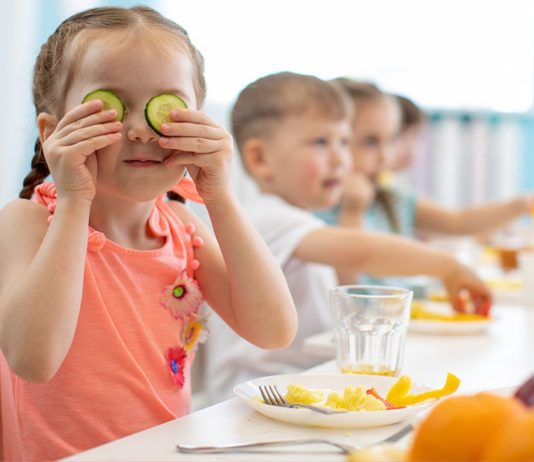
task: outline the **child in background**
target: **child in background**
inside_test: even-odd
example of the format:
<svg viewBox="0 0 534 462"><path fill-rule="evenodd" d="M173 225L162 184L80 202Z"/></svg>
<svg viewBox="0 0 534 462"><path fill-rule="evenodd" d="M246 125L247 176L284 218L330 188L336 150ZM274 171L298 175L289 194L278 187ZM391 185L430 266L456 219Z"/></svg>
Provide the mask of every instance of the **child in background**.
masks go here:
<svg viewBox="0 0 534 462"><path fill-rule="evenodd" d="M399 172L408 171L413 165L420 147L426 122L426 117L423 111L410 99L401 95L392 95L396 100L399 106L401 115L400 127L396 141L396 153L393 159L392 165L390 167L396 177Z"/></svg>
<svg viewBox="0 0 534 462"><path fill-rule="evenodd" d="M372 84L357 82L349 79L342 78L334 80L336 84L343 88L349 95L354 105L351 148L354 162L354 172L347 182L345 191L339 204L330 210L317 212L319 216L330 224L337 224L350 227L363 227L369 230L399 234L409 237L415 237L420 232L456 235L474 235L493 230L530 211L532 204L532 195L526 195L509 200L461 210L451 210L425 199L418 198L412 193L381 183L380 174L384 171L404 167L412 154L397 158L396 149L398 126L403 127L403 110L399 111L399 105L395 97L386 94ZM340 281L346 283L355 281L355 276L346 273L340 275ZM361 188L362 183L366 185L367 189ZM401 137L407 136L401 130ZM381 280L390 285L391 281ZM373 278L365 280L376 282ZM404 149L410 143L404 143ZM407 138L415 136L410 133Z"/></svg>
<svg viewBox="0 0 534 462"><path fill-rule="evenodd" d="M25 178L21 198L7 205L0 214L0 370L3 460L55 460L185 415L190 409L190 369L198 342L205 338L204 321L198 314L203 299L242 337L261 348L287 347L296 332L296 313L284 276L266 246L240 209L229 185L229 164L232 151L231 136L217 123L200 111L206 94L202 58L184 29L150 8L94 8L67 18L44 44L36 62L33 88L39 134L30 174ZM180 96L189 108L171 111L171 121L162 124L163 137L151 129L144 118L146 101L165 92ZM205 204L214 228L215 240L200 221L181 203L164 201L163 196L169 190ZM82 103L84 96L96 89L110 89L125 103L125 118L119 122L116 110L104 110L101 99ZM41 183L51 173L54 183ZM187 171L195 182L182 178Z"/></svg>
<svg viewBox="0 0 534 462"><path fill-rule="evenodd" d="M489 291L477 276L447 253L435 251L424 245L398 237L370 233L345 227L329 226L312 214L313 210L335 206L341 198L345 176L351 170L350 135L350 103L342 91L333 84L312 76L289 73L280 73L264 77L250 84L240 93L232 113L233 133L245 167L259 187L261 194L245 204L245 209L267 243L283 269L297 308L299 323L296 339L288 349L266 352L238 339L213 316L213 336L206 346L207 371L210 379L207 385L211 400L229 397L233 385L256 376L289 373L316 365L319 360L303 353L302 342L307 337L329 329L331 325L328 298L328 290L337 284L336 269L344 269L355 272L366 271L376 275L397 274L407 275L428 274L442 279L457 307L460 294L465 290L469 292L478 312L488 310Z"/></svg>

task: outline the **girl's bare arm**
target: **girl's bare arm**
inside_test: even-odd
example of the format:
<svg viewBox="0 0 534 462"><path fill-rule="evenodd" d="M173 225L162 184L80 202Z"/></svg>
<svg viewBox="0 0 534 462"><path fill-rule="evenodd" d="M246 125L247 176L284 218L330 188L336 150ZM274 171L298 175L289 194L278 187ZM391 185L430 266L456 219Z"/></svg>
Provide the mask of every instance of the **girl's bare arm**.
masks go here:
<svg viewBox="0 0 534 462"><path fill-rule="evenodd" d="M418 200L416 206L416 228L420 230L447 234L466 235L483 233L505 225L514 219L530 212L533 204L532 196L525 196L506 201L492 203L477 207L467 208L459 211L451 210L427 200Z"/></svg>
<svg viewBox="0 0 534 462"><path fill-rule="evenodd" d="M9 364L16 374L29 381L41 382L49 380L58 370L70 347L76 327L81 301L88 228L88 220L90 203L84 200L58 201L54 216L49 226L47 220L50 212L44 207L26 200L18 200L9 204L0 213L0 259L3 263L0 268L0 346Z"/></svg>
<svg viewBox="0 0 534 462"><path fill-rule="evenodd" d="M185 222L195 222L198 234L204 239L204 245L198 249L196 253L201 264L196 276L207 301L233 330L248 341L262 348L281 348L287 346L292 340L296 332L297 320L294 304L281 269L265 243L250 223L233 195L229 195L209 203L207 208L216 237L216 241L204 224L182 204L171 203L173 208Z"/></svg>

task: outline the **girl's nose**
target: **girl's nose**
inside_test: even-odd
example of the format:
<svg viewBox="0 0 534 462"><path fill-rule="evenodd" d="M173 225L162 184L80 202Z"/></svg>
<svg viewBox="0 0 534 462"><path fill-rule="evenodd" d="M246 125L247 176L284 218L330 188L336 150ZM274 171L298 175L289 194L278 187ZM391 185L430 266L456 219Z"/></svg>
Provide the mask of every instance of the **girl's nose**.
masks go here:
<svg viewBox="0 0 534 462"><path fill-rule="evenodd" d="M126 130L127 137L129 141L141 143L146 144L152 142L156 142L159 136L150 128L145 119L143 110L140 114L133 114L131 113L127 115L128 120L125 120Z"/></svg>

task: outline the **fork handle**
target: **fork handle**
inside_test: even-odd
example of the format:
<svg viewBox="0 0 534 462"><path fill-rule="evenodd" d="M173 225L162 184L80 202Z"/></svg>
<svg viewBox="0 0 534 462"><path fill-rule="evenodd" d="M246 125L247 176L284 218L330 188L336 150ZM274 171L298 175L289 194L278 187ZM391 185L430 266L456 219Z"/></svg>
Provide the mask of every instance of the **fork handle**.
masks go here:
<svg viewBox="0 0 534 462"><path fill-rule="evenodd" d="M343 414L348 412L345 410L337 410L328 408L324 408L317 406L305 404L293 403L292 404L288 404L287 407L292 408L303 408L307 409L327 415L334 414Z"/></svg>
<svg viewBox="0 0 534 462"><path fill-rule="evenodd" d="M347 448L343 445L335 443L337 442L316 438L304 438L299 439L276 441L269 441L250 443L239 443L225 444L210 446L205 446L185 445L179 444L176 446L179 452L184 453L193 453L200 454L219 453L235 451L258 448L262 448L282 446L304 445L317 443L328 444L339 449L344 453L347 453Z"/></svg>

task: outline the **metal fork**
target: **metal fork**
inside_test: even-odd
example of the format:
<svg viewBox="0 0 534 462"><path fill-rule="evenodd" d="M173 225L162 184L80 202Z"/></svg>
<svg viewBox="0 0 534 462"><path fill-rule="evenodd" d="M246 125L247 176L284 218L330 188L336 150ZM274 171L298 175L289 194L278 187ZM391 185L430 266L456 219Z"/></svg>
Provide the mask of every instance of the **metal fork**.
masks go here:
<svg viewBox="0 0 534 462"><path fill-rule="evenodd" d="M286 399L280 393L275 385L267 385L261 386L258 387L263 400L268 405L291 408L304 408L327 415L334 414L346 413L348 411L342 410L336 410L307 404L293 403L288 403Z"/></svg>
<svg viewBox="0 0 534 462"><path fill-rule="evenodd" d="M236 443L224 444L209 446L202 446L178 444L176 449L182 453L208 454L213 453L236 452L258 452L258 450L264 453L266 448L281 446L290 446L314 444L326 444L334 447L338 449L344 454L349 454L354 451L365 448L362 446L353 446L322 438L299 438L301 439L283 440L258 442ZM414 430L413 424L408 424L384 440L378 441L368 446L373 446L377 444L398 442L405 436Z"/></svg>

